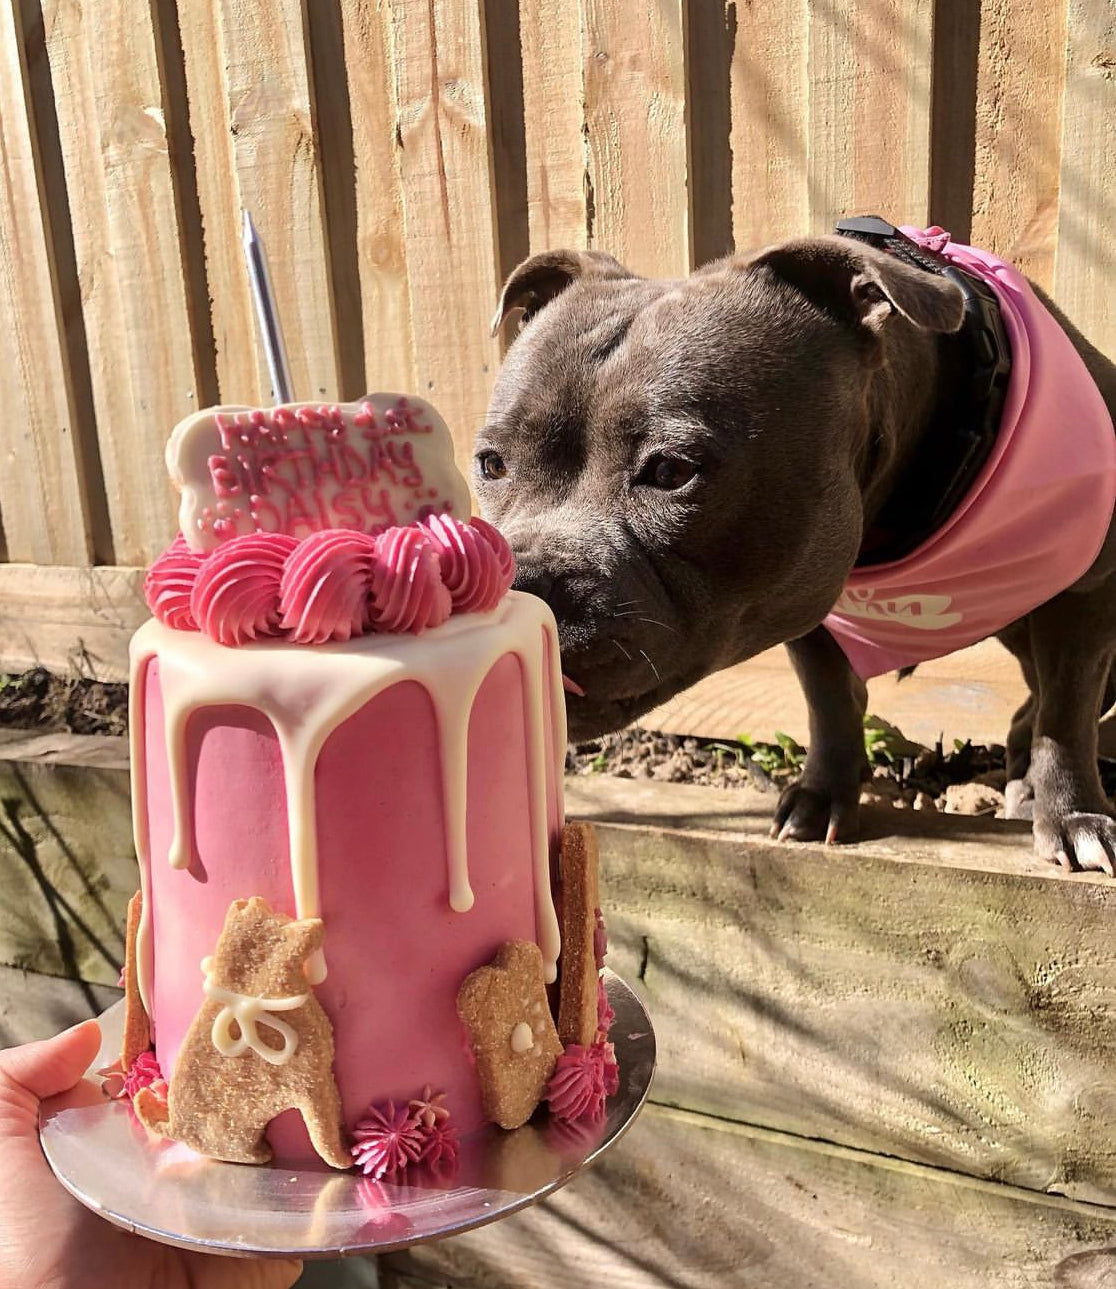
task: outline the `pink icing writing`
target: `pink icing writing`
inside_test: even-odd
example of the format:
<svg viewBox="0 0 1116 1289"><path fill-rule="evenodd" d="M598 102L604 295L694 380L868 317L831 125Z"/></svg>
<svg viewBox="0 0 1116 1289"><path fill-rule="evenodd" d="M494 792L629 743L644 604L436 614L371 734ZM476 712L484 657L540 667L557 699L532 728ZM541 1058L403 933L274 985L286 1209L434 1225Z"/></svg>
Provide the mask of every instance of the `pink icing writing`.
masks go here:
<svg viewBox="0 0 1116 1289"><path fill-rule="evenodd" d="M198 623L191 609L191 594L203 557L189 548L180 534L170 546L153 562L144 579L145 598L154 616L165 625L175 630L199 630Z"/></svg>
<svg viewBox="0 0 1116 1289"><path fill-rule="evenodd" d="M481 612L493 609L509 588L514 574L514 561L504 538L487 524L481 529L482 521L463 522L449 515L435 514L425 519L422 524L436 544L442 576L455 612Z"/></svg>
<svg viewBox="0 0 1116 1289"><path fill-rule="evenodd" d="M437 549L429 535L417 526L390 528L376 538L376 560L371 583L371 621L376 628L383 631L420 633L445 621L453 609L450 594L442 580Z"/></svg>
<svg viewBox="0 0 1116 1289"><path fill-rule="evenodd" d="M295 643L319 644L329 640L345 641L368 630L371 609L369 597L376 554L376 539L367 534L337 529L312 534L299 544L287 560L280 585L281 625Z"/></svg>
<svg viewBox="0 0 1116 1289"><path fill-rule="evenodd" d="M430 488L408 437L431 434L432 428L404 397L381 415L369 401L362 402L351 432L340 406L260 409L215 417L221 451L210 455L206 463L217 506L202 509L199 527L224 539L247 529L296 534L340 527L366 532L398 522L391 489L423 490L434 502L439 490Z"/></svg>
<svg viewBox="0 0 1116 1289"><path fill-rule="evenodd" d="M193 614L201 630L223 645L235 646L280 634L280 586L285 564L297 544L296 539L281 533L253 533L231 539L211 552L199 568L191 600Z"/></svg>

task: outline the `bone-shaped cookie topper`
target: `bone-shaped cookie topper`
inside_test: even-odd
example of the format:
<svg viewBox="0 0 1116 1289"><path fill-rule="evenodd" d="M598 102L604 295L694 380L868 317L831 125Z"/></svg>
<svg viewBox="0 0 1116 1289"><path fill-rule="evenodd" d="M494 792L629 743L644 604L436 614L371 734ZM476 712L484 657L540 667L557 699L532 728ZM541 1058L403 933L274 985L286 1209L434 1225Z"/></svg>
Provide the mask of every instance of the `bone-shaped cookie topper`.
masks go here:
<svg viewBox="0 0 1116 1289"><path fill-rule="evenodd" d="M208 552L229 538L257 531L280 531L299 537L331 527L368 531L408 524L431 513L447 512L464 521L471 514L468 486L454 463L452 439L444 421L430 404L419 398L379 392L347 405L306 402L261 408L232 405L206 409L181 421L168 440L166 459L171 479L181 495L179 518L182 533L191 549Z"/></svg>

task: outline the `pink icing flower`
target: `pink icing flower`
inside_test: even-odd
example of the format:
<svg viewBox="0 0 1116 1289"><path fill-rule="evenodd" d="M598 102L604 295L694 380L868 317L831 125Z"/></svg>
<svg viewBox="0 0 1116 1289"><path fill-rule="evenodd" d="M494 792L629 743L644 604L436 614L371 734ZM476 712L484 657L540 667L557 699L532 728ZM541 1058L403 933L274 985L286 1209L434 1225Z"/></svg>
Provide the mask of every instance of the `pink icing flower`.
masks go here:
<svg viewBox="0 0 1116 1289"><path fill-rule="evenodd" d="M458 612L484 612L495 608L510 585L501 566L500 558L490 539L471 523L466 523L446 514L434 514L423 520L423 526L437 546L442 577L451 597L453 611Z"/></svg>
<svg viewBox="0 0 1116 1289"><path fill-rule="evenodd" d="M436 1171L447 1172L452 1170L457 1166L460 1146L457 1130L445 1119L439 1119L423 1131L423 1141L420 1160Z"/></svg>
<svg viewBox="0 0 1116 1289"><path fill-rule="evenodd" d="M372 573L370 611L372 625L379 631L420 633L445 621L451 611L451 596L442 579L437 548L427 532L417 525L388 528L376 538L376 562Z"/></svg>
<svg viewBox="0 0 1116 1289"><path fill-rule="evenodd" d="M350 1148L357 1167L366 1175L376 1180L402 1172L420 1157L423 1145L423 1133L411 1113L401 1108L397 1110L392 1100L380 1106L370 1106L366 1116L357 1125L354 1132L355 1144Z"/></svg>
<svg viewBox="0 0 1116 1289"><path fill-rule="evenodd" d="M279 532L258 532L235 537L223 543L208 555L200 568L191 601L194 616L203 632L223 645L236 646L264 637L280 635L280 584L285 562L297 543L295 538Z"/></svg>
<svg viewBox="0 0 1116 1289"><path fill-rule="evenodd" d="M134 1060L124 1076L123 1091L129 1098L133 1098L141 1088L153 1087L164 1080L154 1052L149 1050L140 1053Z"/></svg>
<svg viewBox="0 0 1116 1289"><path fill-rule="evenodd" d="M599 1041L606 1038L615 1019L615 1013L608 999L603 979L598 976L597 1009L597 1040Z"/></svg>
<svg viewBox="0 0 1116 1289"><path fill-rule="evenodd" d="M547 1085L545 1094L551 1113L560 1119L571 1120L586 1118L595 1119L603 1113L606 1098L619 1088L619 1076L612 1045L604 1042L597 1042L588 1047L577 1044L569 1044L557 1061L554 1073Z"/></svg>
<svg viewBox="0 0 1116 1289"><path fill-rule="evenodd" d="M332 529L313 533L298 544L287 560L280 583L281 626L290 633L290 639L301 644L320 644L330 640L346 641L365 632L369 624L369 596L376 553L376 539L372 536L352 530Z"/></svg>
<svg viewBox="0 0 1116 1289"><path fill-rule="evenodd" d="M498 529L480 517L473 517L469 522L471 527L481 534L496 554L504 590L509 589L513 583L516 570L515 558L508 543Z"/></svg>
<svg viewBox="0 0 1116 1289"><path fill-rule="evenodd" d="M437 1123L447 1121L451 1113L444 1104L446 1093L434 1093L430 1085L425 1085L421 1098L413 1098L408 1105L408 1112L423 1129L432 1129Z"/></svg>
<svg viewBox="0 0 1116 1289"><path fill-rule="evenodd" d="M162 623L172 629L198 631L198 624L191 608L191 597L203 558L201 554L190 549L180 533L168 548L154 561L145 575L144 584L145 599L154 616Z"/></svg>

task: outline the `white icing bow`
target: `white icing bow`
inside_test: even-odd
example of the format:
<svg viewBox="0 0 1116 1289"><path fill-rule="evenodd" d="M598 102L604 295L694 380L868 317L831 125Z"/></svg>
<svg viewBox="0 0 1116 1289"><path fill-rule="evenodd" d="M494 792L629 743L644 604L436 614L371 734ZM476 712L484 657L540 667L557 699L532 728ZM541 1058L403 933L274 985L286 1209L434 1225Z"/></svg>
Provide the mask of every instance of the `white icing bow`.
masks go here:
<svg viewBox="0 0 1116 1289"><path fill-rule="evenodd" d="M217 986L207 970L203 991L207 997L223 1004L214 1020L211 1035L214 1046L225 1057L238 1057L249 1049L273 1065L286 1065L298 1047L298 1035L294 1028L270 1013L295 1010L307 1002L309 993L274 999L246 996ZM276 1031L282 1037L282 1047L276 1048L263 1043L258 1030L262 1024ZM234 1020L239 1028L239 1037L233 1038L232 1027ZM207 968L208 958L202 969Z"/></svg>

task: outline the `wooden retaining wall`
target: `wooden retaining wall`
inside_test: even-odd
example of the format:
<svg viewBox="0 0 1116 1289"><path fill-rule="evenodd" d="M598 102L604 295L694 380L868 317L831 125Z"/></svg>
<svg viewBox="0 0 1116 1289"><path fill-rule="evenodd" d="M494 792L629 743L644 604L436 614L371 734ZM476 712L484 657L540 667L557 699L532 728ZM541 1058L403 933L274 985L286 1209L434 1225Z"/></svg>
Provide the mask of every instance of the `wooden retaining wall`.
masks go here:
<svg viewBox="0 0 1116 1289"><path fill-rule="evenodd" d="M0 388L0 669L35 661L118 676L126 633L142 613L134 570L148 562L174 531L161 450L170 426L199 405L268 399L238 237L241 206L250 207L267 243L299 395L350 399L373 387L420 391L441 407L465 462L501 355L487 327L501 277L529 251L562 245L605 247L645 274L678 274L727 251L830 226L843 213L877 210L914 223L936 222L1020 261L1103 348L1116 351L1116 259L1111 236L1116 164L1116 23L1108 0L1056 0L1040 5L964 0L664 0L637 5L605 0L0 0L0 330L6 345ZM674 721L686 727L697 715L683 704Z"/></svg>

